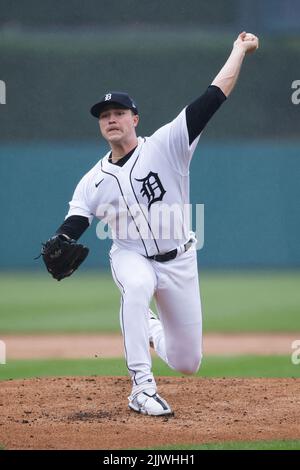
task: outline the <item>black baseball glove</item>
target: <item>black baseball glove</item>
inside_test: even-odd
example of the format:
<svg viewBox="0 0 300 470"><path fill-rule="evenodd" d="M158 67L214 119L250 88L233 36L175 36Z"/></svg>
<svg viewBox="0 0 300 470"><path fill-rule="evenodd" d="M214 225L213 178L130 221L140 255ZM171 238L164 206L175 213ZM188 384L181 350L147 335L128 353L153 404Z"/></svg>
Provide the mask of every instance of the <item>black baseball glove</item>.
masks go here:
<svg viewBox="0 0 300 470"><path fill-rule="evenodd" d="M89 249L81 244L77 244L76 241L62 234L51 237L47 242L42 244L41 254L48 271L53 277L59 281L71 275L80 265L85 259L89 253Z"/></svg>

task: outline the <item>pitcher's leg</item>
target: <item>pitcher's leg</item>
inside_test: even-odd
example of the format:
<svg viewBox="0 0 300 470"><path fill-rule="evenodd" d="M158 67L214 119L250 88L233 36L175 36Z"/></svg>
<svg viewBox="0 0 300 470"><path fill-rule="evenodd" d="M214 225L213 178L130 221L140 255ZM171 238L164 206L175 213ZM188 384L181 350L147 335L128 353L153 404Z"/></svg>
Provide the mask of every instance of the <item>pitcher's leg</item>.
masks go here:
<svg viewBox="0 0 300 470"><path fill-rule="evenodd" d="M111 255L111 266L113 277L121 292L120 322L123 335L125 356L127 366L133 382L133 386L137 387L141 384L147 383L155 388L155 383L151 369L151 357L149 349L149 334L148 315L149 305L155 289L156 283L156 278L155 273L149 261L139 254L125 250L116 249Z"/></svg>
<svg viewBox="0 0 300 470"><path fill-rule="evenodd" d="M198 277L196 253L194 249L190 250L166 265L162 263L155 265L158 281L157 289L155 294L156 302L163 328L164 336L164 344L161 339L161 347L163 343L166 350L161 352L166 356L168 364L175 369L187 374L191 374L196 372L200 366L202 355L202 318L200 294Z"/></svg>
<svg viewBox="0 0 300 470"><path fill-rule="evenodd" d="M149 338L150 344L154 349L157 355L170 367L172 367L168 361L167 355L166 353L165 336L163 328L162 323L153 312L149 309Z"/></svg>

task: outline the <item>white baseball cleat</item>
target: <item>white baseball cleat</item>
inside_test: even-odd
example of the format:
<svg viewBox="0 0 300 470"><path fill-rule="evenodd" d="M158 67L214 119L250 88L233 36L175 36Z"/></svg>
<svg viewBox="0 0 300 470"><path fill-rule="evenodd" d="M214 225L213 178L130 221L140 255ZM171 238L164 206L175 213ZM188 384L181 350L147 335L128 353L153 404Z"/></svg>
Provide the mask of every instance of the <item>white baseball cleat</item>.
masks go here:
<svg viewBox="0 0 300 470"><path fill-rule="evenodd" d="M149 342L150 346L154 349L154 341L153 334L154 330L161 329L162 327L160 320L157 317L149 308Z"/></svg>
<svg viewBox="0 0 300 470"><path fill-rule="evenodd" d="M167 402L163 399L154 391L149 391L149 390L140 393L134 397L128 397L129 401L129 408L133 410L142 414L156 416L169 415L173 414L171 409Z"/></svg>

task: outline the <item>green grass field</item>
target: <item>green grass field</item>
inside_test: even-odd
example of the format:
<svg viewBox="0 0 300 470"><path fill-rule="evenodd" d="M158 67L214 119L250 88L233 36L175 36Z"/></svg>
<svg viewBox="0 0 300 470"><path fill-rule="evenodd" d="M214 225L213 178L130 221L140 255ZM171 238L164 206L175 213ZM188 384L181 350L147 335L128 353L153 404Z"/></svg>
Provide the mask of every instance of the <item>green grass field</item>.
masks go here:
<svg viewBox="0 0 300 470"><path fill-rule="evenodd" d="M88 376L92 375L107 376L128 376L124 358L99 359L95 359L65 360L55 360L51 359L47 360L11 360L5 365L0 365L0 380L5 380L34 377L53 376ZM203 363L197 375L199 377L300 377L300 365L297 366L292 364L289 356L234 356L230 357L208 356L204 358ZM179 377L183 375L172 370L163 362L158 358L153 358L153 371L156 376L175 376Z"/></svg>
<svg viewBox="0 0 300 470"><path fill-rule="evenodd" d="M198 445L172 445L161 447L154 447L143 449L128 449L133 451L136 450L183 450L194 451L192 450L201 451L210 450L214 451L223 450L280 450L278 451L287 450L300 450L300 440L283 440L281 441L259 441L255 442L247 441L236 441L220 443L214 443ZM5 450L5 446L0 444L0 450Z"/></svg>
<svg viewBox="0 0 300 470"><path fill-rule="evenodd" d="M0 333L65 332L119 332L119 293L109 274L95 272L91 273L79 272L72 277L60 282L55 281L42 271L35 273L0 273L1 292L0 303ZM277 332L300 331L300 272L269 272L236 272L217 273L204 272L200 274L203 311L204 332L215 331L223 332L270 331Z"/></svg>
<svg viewBox="0 0 300 470"><path fill-rule="evenodd" d="M151 448L151 450L199 450L254 450L300 450L300 440L283 440L281 441L259 441L255 442L241 441L233 442L202 444L204 445L188 445L168 446Z"/></svg>

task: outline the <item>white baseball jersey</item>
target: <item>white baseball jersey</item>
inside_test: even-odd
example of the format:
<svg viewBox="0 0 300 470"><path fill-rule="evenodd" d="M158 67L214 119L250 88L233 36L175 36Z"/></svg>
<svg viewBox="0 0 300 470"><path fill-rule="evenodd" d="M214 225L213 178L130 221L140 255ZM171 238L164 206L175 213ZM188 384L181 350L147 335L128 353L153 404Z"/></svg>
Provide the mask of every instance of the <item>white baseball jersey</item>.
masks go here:
<svg viewBox="0 0 300 470"><path fill-rule="evenodd" d="M128 161L122 167L109 162L110 151L83 177L77 186L70 204L70 208L66 218L76 215L88 218L90 224L94 216L107 223L111 229L115 245L148 256L167 252L187 242L189 238L189 166L193 153L198 142L199 136L190 145L186 118L185 108L173 121L158 129L152 136L144 138L138 137L138 145Z"/></svg>

